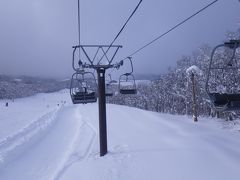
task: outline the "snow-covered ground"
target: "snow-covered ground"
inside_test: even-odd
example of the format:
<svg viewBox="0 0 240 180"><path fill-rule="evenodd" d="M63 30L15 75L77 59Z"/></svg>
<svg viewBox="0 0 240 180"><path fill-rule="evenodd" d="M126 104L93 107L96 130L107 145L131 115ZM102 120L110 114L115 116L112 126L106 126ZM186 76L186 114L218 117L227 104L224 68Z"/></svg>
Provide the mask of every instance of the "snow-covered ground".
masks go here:
<svg viewBox="0 0 240 180"><path fill-rule="evenodd" d="M67 89L58 93L42 94L9 102L9 106L5 107L6 101L0 101L0 180L52 180L56 179L63 180L117 180L144 180L148 179L179 180L238 180L240 176L240 129L238 125L233 128L222 121L214 119L199 118L199 122L194 123L190 117L182 116L176 116L145 111L139 109L115 105L107 105L108 137L108 145L109 153L103 157L99 158L98 123L98 108L97 103L84 105L72 105Z"/></svg>

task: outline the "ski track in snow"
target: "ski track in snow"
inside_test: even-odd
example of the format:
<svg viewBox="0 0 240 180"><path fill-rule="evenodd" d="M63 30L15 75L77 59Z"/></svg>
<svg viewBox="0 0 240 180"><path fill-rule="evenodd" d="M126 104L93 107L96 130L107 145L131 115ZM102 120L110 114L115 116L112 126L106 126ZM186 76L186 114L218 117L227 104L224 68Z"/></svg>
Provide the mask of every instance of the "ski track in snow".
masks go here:
<svg viewBox="0 0 240 180"><path fill-rule="evenodd" d="M34 138L42 133L44 133L47 128L50 128L56 119L57 114L60 110L62 107L59 108L54 110L44 115L21 130L15 134L11 136L7 137L0 142L0 168L3 162L4 164L5 162L11 160L14 156L11 154L15 154L15 157L18 153L17 152L20 148L24 149L23 145L25 145L34 139Z"/></svg>
<svg viewBox="0 0 240 180"><path fill-rule="evenodd" d="M14 135L6 138L0 142L0 174L3 179L13 179L18 176L10 172L14 172L18 174L20 179L28 180L35 179L52 179L56 180L60 178L65 171L73 164L81 161L89 157L93 145L95 141L96 134L96 130L90 123L85 121L79 111L79 107L75 106L71 106L69 107L62 107L44 115L40 118L21 130L21 131ZM67 146L61 145L61 149L62 153L53 160L56 167L53 167L53 164L48 159L50 159L51 153L46 153L44 149L45 146L52 146L53 149L58 150L53 146L58 146L59 142L64 140L57 135L58 133L66 134L71 134L65 139ZM29 167L21 167L20 161L29 161ZM38 163L31 165L35 158L41 163ZM49 157L44 160L40 160L41 155ZM54 143L48 143L49 139L53 139ZM32 149L32 152L26 153L28 149ZM71 114L74 114L70 117L67 117ZM67 123L67 121L71 121L71 123ZM11 166L11 170L7 168ZM25 172L30 170L30 173Z"/></svg>
<svg viewBox="0 0 240 180"><path fill-rule="evenodd" d="M61 179L61 176L67 171L69 167L71 167L74 163L79 162L83 160L88 158L91 152L91 149L95 141L96 135L96 131L94 127L89 123L85 121L79 111L79 108L77 108L75 112L75 114L76 118L81 119L82 123L81 127L79 128L77 133L76 134L75 140L73 144L65 162L61 168L54 177L55 180ZM90 136L88 135L91 134Z"/></svg>

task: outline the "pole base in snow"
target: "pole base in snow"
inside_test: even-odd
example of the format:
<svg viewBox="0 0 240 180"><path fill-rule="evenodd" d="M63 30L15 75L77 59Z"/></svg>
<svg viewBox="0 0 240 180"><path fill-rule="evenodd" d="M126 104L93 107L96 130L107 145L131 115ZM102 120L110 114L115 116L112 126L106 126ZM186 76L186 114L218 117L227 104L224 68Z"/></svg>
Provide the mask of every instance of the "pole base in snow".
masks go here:
<svg viewBox="0 0 240 180"><path fill-rule="evenodd" d="M195 122L199 121L198 120L196 116L193 116L194 123Z"/></svg>

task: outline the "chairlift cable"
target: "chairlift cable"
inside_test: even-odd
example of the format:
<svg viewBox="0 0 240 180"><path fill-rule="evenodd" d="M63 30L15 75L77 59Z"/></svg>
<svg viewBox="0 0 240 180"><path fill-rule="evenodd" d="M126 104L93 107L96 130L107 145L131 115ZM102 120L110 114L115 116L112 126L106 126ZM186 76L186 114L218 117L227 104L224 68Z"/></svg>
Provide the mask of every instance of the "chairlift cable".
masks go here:
<svg viewBox="0 0 240 180"><path fill-rule="evenodd" d="M111 43L107 50L106 51L100 59L98 63L99 64L103 58L108 52L111 47L120 35L128 23L135 13L139 7L143 0L140 0L138 4L134 10L125 23L118 33L114 39Z"/></svg>
<svg viewBox="0 0 240 180"><path fill-rule="evenodd" d="M126 57L127 58L121 59L123 60L127 59L130 55L130 57L133 56L141 51L147 47L155 42L169 33L182 25L188 21L202 12L220 0L214 0L214 1L210 3L193 14L179 23L174 26L159 36L148 43L135 51L131 54Z"/></svg>
<svg viewBox="0 0 240 180"><path fill-rule="evenodd" d="M80 50L81 52L80 45L80 39L81 41L80 36L80 32L81 34L80 27L80 0L78 0L78 39L79 43L78 41L79 45L79 61L80 59Z"/></svg>

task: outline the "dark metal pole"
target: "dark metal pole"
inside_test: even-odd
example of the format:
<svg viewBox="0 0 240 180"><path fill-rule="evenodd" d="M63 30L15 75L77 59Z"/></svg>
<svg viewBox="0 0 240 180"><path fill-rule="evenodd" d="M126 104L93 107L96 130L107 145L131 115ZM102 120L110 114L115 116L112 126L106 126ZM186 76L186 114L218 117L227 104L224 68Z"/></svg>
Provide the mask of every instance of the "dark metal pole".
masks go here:
<svg viewBox="0 0 240 180"><path fill-rule="evenodd" d="M106 113L106 106L105 89L105 69L103 68L97 68L98 80L98 94L99 112L99 128L100 146L100 156L102 156L106 155L108 150L107 149L107 130Z"/></svg>

